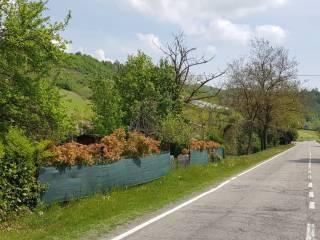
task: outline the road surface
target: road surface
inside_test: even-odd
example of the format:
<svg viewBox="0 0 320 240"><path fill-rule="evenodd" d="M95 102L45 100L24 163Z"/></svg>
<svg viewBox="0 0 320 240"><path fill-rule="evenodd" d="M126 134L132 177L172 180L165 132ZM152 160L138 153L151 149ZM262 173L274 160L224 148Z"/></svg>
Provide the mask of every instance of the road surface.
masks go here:
<svg viewBox="0 0 320 240"><path fill-rule="evenodd" d="M219 240L234 239L252 240L263 239L269 240L274 239L281 240L292 239L315 239L320 231L320 217L318 209L320 205L320 144L313 142L303 142L279 156L249 171L235 177L199 197L154 217L146 220L137 226L133 226L128 229L122 229L106 239L151 240L210 240L215 239Z"/></svg>

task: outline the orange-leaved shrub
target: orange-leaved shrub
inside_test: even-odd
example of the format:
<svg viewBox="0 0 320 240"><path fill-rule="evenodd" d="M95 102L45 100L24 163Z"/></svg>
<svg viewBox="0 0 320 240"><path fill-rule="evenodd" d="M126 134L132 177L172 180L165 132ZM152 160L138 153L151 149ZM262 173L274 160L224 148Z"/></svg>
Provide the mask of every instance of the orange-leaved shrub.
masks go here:
<svg viewBox="0 0 320 240"><path fill-rule="evenodd" d="M190 143L190 149L193 150L210 150L215 149L220 147L220 144L213 141L208 141L198 140L193 139Z"/></svg>
<svg viewBox="0 0 320 240"><path fill-rule="evenodd" d="M119 160L120 160L124 153L126 146L126 134L124 129L121 128L116 130L111 134L102 138L101 142L104 146L103 152L103 156L107 161L105 162L113 162Z"/></svg>
<svg viewBox="0 0 320 240"><path fill-rule="evenodd" d="M212 141L208 141L206 142L207 146L207 149L216 149L220 147L221 145L219 143Z"/></svg>
<svg viewBox="0 0 320 240"><path fill-rule="evenodd" d="M125 151L124 155L132 157L137 157L149 155L155 153L160 153L159 144L160 146L160 141L155 140L149 137L147 137L143 134L139 132L134 131L128 133L128 138L126 144Z"/></svg>
<svg viewBox="0 0 320 240"><path fill-rule="evenodd" d="M78 143L72 142L59 146L55 146L52 150L55 156L50 160L49 164L59 166L71 166L79 164L93 165L99 163L109 163L117 161L124 157L141 157L156 153L161 153L159 148L160 142L144 135L142 133L134 131L127 134L124 129L117 129L111 134L102 138L101 143L97 143L88 145L83 145Z"/></svg>
<svg viewBox="0 0 320 240"><path fill-rule="evenodd" d="M49 164L53 165L64 166L71 166L79 164L92 165L94 164L94 162L92 154L90 154L89 148L87 145L83 145L75 142L71 142L60 146L54 146L53 149L54 157L49 160Z"/></svg>
<svg viewBox="0 0 320 240"><path fill-rule="evenodd" d="M96 143L88 145L88 150L91 155L92 155L95 160L95 161L99 161L99 162L103 161L102 157L104 152L105 146L104 144Z"/></svg>

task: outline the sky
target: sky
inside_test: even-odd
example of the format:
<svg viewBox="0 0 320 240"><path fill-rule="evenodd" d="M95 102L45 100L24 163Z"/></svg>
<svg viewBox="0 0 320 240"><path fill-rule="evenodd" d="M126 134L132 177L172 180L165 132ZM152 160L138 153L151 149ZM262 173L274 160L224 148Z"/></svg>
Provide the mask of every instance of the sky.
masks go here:
<svg viewBox="0 0 320 240"><path fill-rule="evenodd" d="M139 49L152 57L156 61L163 56L158 47L172 41L173 34L184 32L188 46L197 48L197 56L214 57L214 60L202 67L194 70L197 73L216 73L226 68L227 64L240 57L244 56L248 53L250 40L254 38L264 38L270 40L273 44L283 46L289 50L289 54L298 61L299 77L304 86L311 88L316 87L320 89L320 66L319 58L320 50L320 33L319 29L320 19L320 0L314 0L179 0L51 0L48 4L48 13L54 21L62 21L70 9L72 18L66 30L62 34L66 39L71 41L67 51L74 52L79 51L91 55L99 60L107 60L124 62L129 54L135 54ZM304 75L319 75L319 76L302 76Z"/></svg>

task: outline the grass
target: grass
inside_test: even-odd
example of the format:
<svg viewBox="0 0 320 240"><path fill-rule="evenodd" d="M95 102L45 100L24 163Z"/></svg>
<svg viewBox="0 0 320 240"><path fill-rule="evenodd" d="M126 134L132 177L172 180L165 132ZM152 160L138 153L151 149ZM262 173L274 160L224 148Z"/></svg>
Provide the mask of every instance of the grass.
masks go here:
<svg viewBox="0 0 320 240"><path fill-rule="evenodd" d="M74 92L61 89L60 91L63 98L64 103L67 109L68 114L72 117L78 120L89 120L93 114L91 109L90 102L90 101L81 97L81 96Z"/></svg>
<svg viewBox="0 0 320 240"><path fill-rule="evenodd" d="M319 132L315 131L307 130L298 130L298 141L310 141L314 140L319 141L320 139L320 137Z"/></svg>
<svg viewBox="0 0 320 240"><path fill-rule="evenodd" d="M220 182L225 179L293 146L287 145L273 148L254 154L246 156L230 157L218 163L211 163L206 166L193 166L186 169L180 169L173 171L166 176L152 182L142 185L126 189L117 189L105 194L98 194L94 196L71 202L63 206L55 205L42 212L40 208L35 211L8 223L6 230L0 230L0 235L2 240L51 239L96 239L99 235L107 233L118 225L163 207L169 203L174 202L200 190Z"/></svg>

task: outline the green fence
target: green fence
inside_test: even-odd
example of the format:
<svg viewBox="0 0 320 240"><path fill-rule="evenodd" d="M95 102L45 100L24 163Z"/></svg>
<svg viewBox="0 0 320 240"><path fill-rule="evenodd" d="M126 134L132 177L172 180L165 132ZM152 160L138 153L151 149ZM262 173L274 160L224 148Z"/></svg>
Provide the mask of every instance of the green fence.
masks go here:
<svg viewBox="0 0 320 240"><path fill-rule="evenodd" d="M169 152L164 154L154 155L142 158L132 159L124 159L111 164L104 164L92 166L74 166L70 168L65 168L45 167L40 169L38 180L41 183L47 184L48 188L42 196L42 201L49 204L55 202L62 202L91 195L95 193L107 191L114 187L123 187L136 185L151 181L167 174L170 170L170 156Z"/></svg>
<svg viewBox="0 0 320 240"><path fill-rule="evenodd" d="M190 165L203 165L208 164L209 160L209 154L207 150L200 151L198 150L196 151L194 150L190 152ZM224 148L220 147L214 151L216 156L220 157L219 158L219 159L223 159L225 157L225 153Z"/></svg>
<svg viewBox="0 0 320 240"><path fill-rule="evenodd" d="M216 154L221 158L225 158L225 149L221 147L220 147L216 150Z"/></svg>
<svg viewBox="0 0 320 240"><path fill-rule="evenodd" d="M198 151L192 150L190 153L190 165L203 165L208 164L209 160L208 151L204 150L205 151Z"/></svg>

